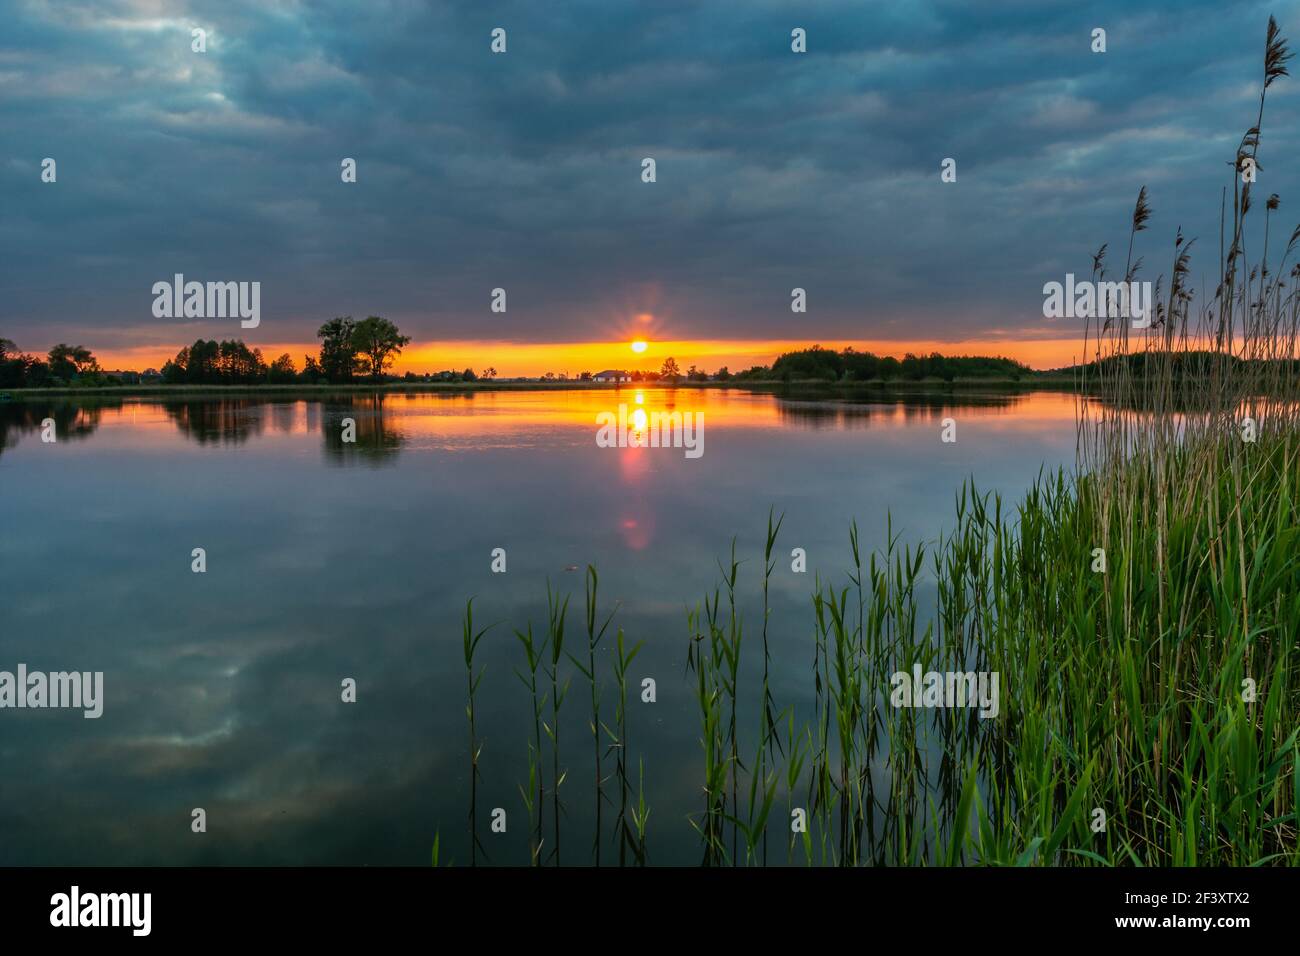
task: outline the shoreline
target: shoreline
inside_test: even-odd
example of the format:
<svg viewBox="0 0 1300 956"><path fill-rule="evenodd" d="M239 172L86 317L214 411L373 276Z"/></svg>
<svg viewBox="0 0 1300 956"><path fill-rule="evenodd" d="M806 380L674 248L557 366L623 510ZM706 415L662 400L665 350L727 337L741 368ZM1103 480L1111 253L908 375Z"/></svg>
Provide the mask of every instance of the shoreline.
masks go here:
<svg viewBox="0 0 1300 956"><path fill-rule="evenodd" d="M170 397L264 394L275 395L385 393L609 390L613 391L651 389L729 389L766 392L799 390L828 393L861 391L884 392L900 391L945 392L968 390L1034 391L1038 390L1075 391L1075 381L1067 376L1046 375L1042 378L1024 379L957 379L949 382L937 379L900 381L886 380L828 382L823 380L791 380L682 382L600 383L576 381L404 382L321 384L178 385L174 384L36 388L19 388L0 391L0 400L77 396Z"/></svg>

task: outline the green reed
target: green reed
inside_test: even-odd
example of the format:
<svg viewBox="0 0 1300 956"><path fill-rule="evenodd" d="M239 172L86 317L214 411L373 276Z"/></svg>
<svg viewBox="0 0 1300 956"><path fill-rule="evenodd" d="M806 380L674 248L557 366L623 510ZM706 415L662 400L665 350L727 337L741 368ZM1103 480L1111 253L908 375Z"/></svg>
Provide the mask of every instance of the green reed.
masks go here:
<svg viewBox="0 0 1300 956"><path fill-rule="evenodd" d="M561 824L562 804L560 798L560 788L567 774L560 769L560 710L568 690L568 680L561 686L559 677L560 663L563 658L565 624L569 601L567 596L561 601L558 594L553 593L548 582L547 591L548 615L548 630L544 647L549 651L549 663L544 665L545 675L550 683L551 721L542 725L551 742L552 752L552 785L551 796L553 816L554 862L557 866L561 864Z"/></svg>
<svg viewBox="0 0 1300 956"><path fill-rule="evenodd" d="M480 779L479 760L482 748L477 736L475 695L483 676L483 668L476 670L474 658L480 641L489 628L475 631L473 623L473 598L467 602L463 622L463 655L467 677L467 698L466 711L468 726L470 761L470 787L471 791L469 817L471 866L476 866L478 853L484 849L479 838L477 824L477 804L478 784ZM434 858L437 866L437 841L435 841Z"/></svg>
<svg viewBox="0 0 1300 956"><path fill-rule="evenodd" d="M617 692L615 722L616 731L610 748L615 755L616 777L619 788L619 812L616 825L620 866L626 864L628 851L632 852L637 862L643 865L645 860L644 832L647 814L644 801L644 770L641 766L641 789L636 810L629 810L630 788L627 765L628 753L627 708L627 676L629 667L643 646L641 641L627 648L623 631L620 627L616 633L613 672Z"/></svg>
<svg viewBox="0 0 1300 956"><path fill-rule="evenodd" d="M594 829L593 852L595 865L599 867L601 863L602 827L602 814L605 798L603 784L600 736L602 730L600 685L597 673L596 652L617 610L610 612L601 625L597 628L598 584L598 573L594 566L588 565L587 570L585 596L585 615L588 657L585 663L570 655L570 660L589 683L591 713L589 725L593 746L594 790Z"/></svg>
<svg viewBox="0 0 1300 956"><path fill-rule="evenodd" d="M515 672L531 695L533 734L528 746L528 783L519 787L529 818L531 835L530 852L530 865L540 866L543 843L544 797L544 784L542 733L545 697L539 694L538 673L546 647L545 638L538 644L530 622L524 631L516 630L515 634L524 651L527 668L527 673Z"/></svg>
<svg viewBox="0 0 1300 956"><path fill-rule="evenodd" d="M905 544L887 521L884 548L867 556L850 528L847 585L816 578L812 599L810 711L781 710L783 745L771 748L775 725L761 706L751 735L739 720L741 622L736 554L721 566L722 583L688 614L688 668L699 714L703 811L691 817L707 865L763 863L763 839L786 832L786 861L843 865L1232 865L1300 862L1296 839L1300 716L1300 432L1272 427L1251 443L1231 433L1218 442L1182 441L1163 450L1160 461L1138 454L1097 473L1042 475L1012 509L968 482L954 495L954 525L924 548ZM628 669L639 650L618 630L613 657L616 709L607 734L615 767L619 862L644 862L647 855L644 763L629 752ZM898 708L890 702L891 674L921 670L997 673L1000 690L998 716L984 719L972 708ZM549 637L538 646L529 630L518 632L529 666L521 675L534 703L528 796L535 860L541 851L541 694L536 671L548 674L551 698L564 693L550 641L559 632L565 602L551 594ZM598 673L596 616L591 613L585 675ZM796 810L806 810L807 830L786 829ZM553 748L551 790L565 778ZM771 691L755 682L750 695L765 704ZM782 789L788 818L771 815ZM465 634L478 635L467 607ZM599 678L592 697L599 720Z"/></svg>

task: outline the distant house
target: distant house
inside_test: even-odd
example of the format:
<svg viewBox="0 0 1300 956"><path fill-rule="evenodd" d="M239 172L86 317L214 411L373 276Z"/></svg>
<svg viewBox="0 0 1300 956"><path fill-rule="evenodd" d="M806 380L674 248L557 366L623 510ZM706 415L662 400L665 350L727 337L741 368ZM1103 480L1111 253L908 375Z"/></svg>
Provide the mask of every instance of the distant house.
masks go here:
<svg viewBox="0 0 1300 956"><path fill-rule="evenodd" d="M162 382L163 377L157 369L149 368L140 374L140 380L141 384L157 384Z"/></svg>
<svg viewBox="0 0 1300 956"><path fill-rule="evenodd" d="M592 378L593 382L604 383L620 383L631 382L631 376L627 371L621 370L604 370L595 374Z"/></svg>

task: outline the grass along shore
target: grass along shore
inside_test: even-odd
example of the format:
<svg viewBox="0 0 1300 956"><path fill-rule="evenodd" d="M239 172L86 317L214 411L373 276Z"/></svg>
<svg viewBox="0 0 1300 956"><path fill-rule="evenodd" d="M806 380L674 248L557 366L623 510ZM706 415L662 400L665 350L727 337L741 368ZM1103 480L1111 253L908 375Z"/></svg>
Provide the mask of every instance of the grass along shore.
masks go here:
<svg viewBox="0 0 1300 956"><path fill-rule="evenodd" d="M927 864L1214 865L1297 864L1300 712L1300 523L1297 519L1300 440L1294 430L1257 441L1173 449L1160 465L1139 457L1126 463L1125 500L1115 499L1111 476L1046 476L1013 508L966 485L956 496L954 530L928 547L891 543L881 554L860 554L856 524L849 529L845 578L817 582L809 603L807 657L812 713L772 698L768 680L767 592L780 542L780 517L770 519L762 577L742 578L733 552L718 584L689 611L685 630L698 709L700 806L692 818L704 864ZM601 842L607 863L652 860L655 827L685 827L689 821L664 818L647 827L651 809L641 756L628 743L626 661L638 648L598 606L595 570L588 569L586 630L565 637L567 598L551 594L549 620L535 633L528 624L520 673L540 675L533 694L541 731L529 739L528 807L535 863L546 864L561 821L544 813L558 789L593 780L605 818L565 823L570 843ZM894 707L890 701L893 674L919 671L997 673L998 716L983 720L975 709ZM594 739L563 747L549 735L552 691L572 678L593 703ZM737 609L746 590L763 592L764 618L748 622ZM482 677L466 644L471 710ZM475 741L475 762L515 758ZM937 607L920 606L923 578L937 586ZM604 649L614 652L610 675L594 672Z"/></svg>

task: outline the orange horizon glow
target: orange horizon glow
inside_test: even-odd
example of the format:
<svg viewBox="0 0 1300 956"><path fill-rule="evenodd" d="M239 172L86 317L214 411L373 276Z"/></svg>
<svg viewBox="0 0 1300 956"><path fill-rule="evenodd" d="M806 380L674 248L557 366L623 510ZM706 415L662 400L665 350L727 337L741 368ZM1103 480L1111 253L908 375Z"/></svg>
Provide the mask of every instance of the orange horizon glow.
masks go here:
<svg viewBox="0 0 1300 956"><path fill-rule="evenodd" d="M1083 345L1079 338L1037 339L988 338L946 341L936 340L683 340L645 341L645 350L636 354L628 341L525 343L497 340L457 340L422 342L407 347L389 371L400 376L408 371L418 374L470 368L481 374L488 367L496 368L498 378L537 377L550 372L576 379L580 373L616 369L631 371L658 371L666 358L673 357L684 374L692 364L712 374L725 365L733 373L758 365L770 365L780 354L819 345L836 351L849 347L883 356L939 353L951 357L965 355L1007 357L1039 370L1064 367L1080 360ZM161 369L184 345L142 346L120 349L101 349L90 346L104 370L128 370ZM299 343L248 342L249 348L258 348L268 363L287 352L301 370L305 355L319 356L318 341Z"/></svg>

